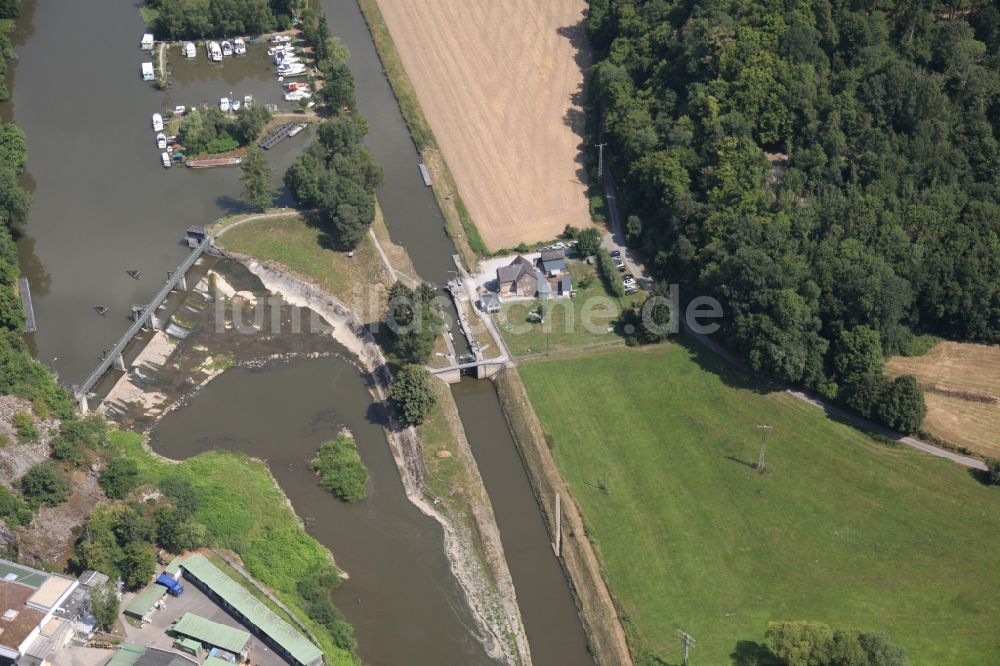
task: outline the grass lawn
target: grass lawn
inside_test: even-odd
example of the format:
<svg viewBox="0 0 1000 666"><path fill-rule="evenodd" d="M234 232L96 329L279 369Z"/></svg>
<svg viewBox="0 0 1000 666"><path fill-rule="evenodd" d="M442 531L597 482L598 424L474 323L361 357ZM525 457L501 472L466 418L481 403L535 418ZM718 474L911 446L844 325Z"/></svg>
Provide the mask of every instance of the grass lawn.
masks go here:
<svg viewBox="0 0 1000 666"><path fill-rule="evenodd" d="M345 252L332 250L326 233L319 227L308 222L300 214L291 214L286 217L250 221L228 230L216 243L227 251L253 257L261 261L279 264L290 272L304 278L336 296L364 318L376 313L381 319L388 278L370 236L366 234L355 250L352 258Z"/></svg>
<svg viewBox="0 0 1000 666"><path fill-rule="evenodd" d="M546 300L515 301L504 303L500 313L492 315L511 353L517 357L559 352L581 347L624 345L624 339L607 329L621 314L622 306L617 299L610 295L595 268L580 261L569 261L568 265L572 275L576 296L572 299L563 298ZM545 318L542 323L527 322L528 314L540 304L544 307ZM644 300L642 292L624 300L626 305Z"/></svg>
<svg viewBox="0 0 1000 666"><path fill-rule="evenodd" d="M765 625L771 619L811 619L844 628L884 630L907 651L911 664L994 664L1000 651L1000 489L983 486L963 468L906 448L883 445L784 393L765 393L696 348L681 343L640 350L623 350L522 364L520 371L563 473L577 499L636 648L645 645L673 663L679 662L678 627L697 638L692 663L727 664L739 641L762 642ZM770 424L766 475L755 472L760 423Z"/></svg>
<svg viewBox="0 0 1000 666"><path fill-rule="evenodd" d="M326 656L326 663L338 666L358 663L350 653L336 646L331 635L306 615L303 600L297 595L296 582L313 574L332 561L329 551L305 532L285 496L262 463L237 453L217 451L203 453L176 464L171 464L152 455L142 448L142 436L126 431L112 431L111 436L112 445L120 449L123 455L137 461L143 483L155 484L166 474L176 474L189 478L200 499L195 518L206 525L213 544L237 552L249 572L278 596L312 632Z"/></svg>

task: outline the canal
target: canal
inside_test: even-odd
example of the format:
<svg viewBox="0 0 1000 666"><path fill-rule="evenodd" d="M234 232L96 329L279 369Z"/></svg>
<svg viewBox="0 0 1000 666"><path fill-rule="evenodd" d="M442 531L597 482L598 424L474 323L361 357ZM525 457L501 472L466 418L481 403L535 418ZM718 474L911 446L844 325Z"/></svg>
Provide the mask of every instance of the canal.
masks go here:
<svg viewBox="0 0 1000 666"><path fill-rule="evenodd" d="M40 331L27 337L34 352L68 383L82 380L127 326L129 305L147 301L188 250L178 242L184 229L241 210L238 169L198 171L161 168L148 121L151 113L176 104L196 104L232 94L272 100L276 83L250 56L242 62L228 59L220 69L178 62L175 84L165 94L138 80L142 23L133 5L107 0L80 3L28 0L15 39L19 62L12 69L13 98L0 112L24 129L29 144L28 184L34 192L32 219L18 245L22 268L31 283ZM362 660L371 664L492 664L474 638L472 618L444 558L441 529L408 503L361 379L322 360L263 370L226 372L191 403L170 416L154 437L167 455L182 456L219 444L268 457L276 476L314 536L329 547L352 577L337 594L338 605L356 628ZM548 546L549 539L491 383L469 381L453 391L495 509L536 666L592 664L568 585ZM367 142L386 175L378 196L394 241L406 247L420 276L435 283L448 279L453 250L431 190L423 185L417 166L419 160L359 9L351 0L323 0L332 32L349 47L359 106L372 127ZM302 466L323 436L340 424L353 429L372 472L374 496L358 507L343 507L321 492ZM308 139L303 134L269 152L275 183ZM247 412L261 413L286 428L260 426L261 437L243 423L258 418ZM141 281L126 276L129 268L143 271ZM109 307L107 316L96 315L94 304ZM192 438L192 424L206 432Z"/></svg>

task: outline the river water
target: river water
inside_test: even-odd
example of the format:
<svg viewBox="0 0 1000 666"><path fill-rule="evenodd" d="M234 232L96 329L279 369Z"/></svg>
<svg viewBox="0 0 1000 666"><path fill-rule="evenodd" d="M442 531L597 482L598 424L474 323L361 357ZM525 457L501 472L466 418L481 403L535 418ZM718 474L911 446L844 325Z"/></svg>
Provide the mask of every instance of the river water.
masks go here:
<svg viewBox="0 0 1000 666"><path fill-rule="evenodd" d="M27 0L14 42L20 61L11 71L12 101L0 108L3 119L13 119L26 132L29 148L27 185L35 192L32 219L18 245L23 271L30 281L39 331L26 337L38 359L54 368L65 383L81 381L128 325L129 305L147 302L188 251L180 242L184 230L239 210L239 169L162 169L149 123L151 113L180 104L216 103L221 96L252 94L258 102L276 101L276 83L257 55L216 65L181 62L173 52L174 85L164 93L139 80L139 64L149 57L137 48L143 26L135 6L110 0L74 2ZM216 379L197 399L165 420L155 438L166 454L180 457L220 443L266 458L312 534L331 549L352 577L336 595L338 605L356 628L362 659L371 664L476 664L491 663L473 638L471 617L444 559L441 529L407 502L362 380L342 367L316 361L261 372L231 371ZM585 638L565 579L554 558L523 467L489 382L465 382L454 393L495 508L536 665L590 664ZM359 107L372 125L367 144L385 171L385 183L378 194L393 240L406 247L420 276L435 283L448 279L454 252L432 193L419 176L417 156L357 5L349 0L324 0L331 29L350 49ZM317 488L303 463L338 424L354 429L372 474L374 497L357 507L343 507ZM269 151L275 183L307 141L305 132ZM95 304L111 308L106 317L95 314ZM142 280L127 277L129 268L143 271Z"/></svg>

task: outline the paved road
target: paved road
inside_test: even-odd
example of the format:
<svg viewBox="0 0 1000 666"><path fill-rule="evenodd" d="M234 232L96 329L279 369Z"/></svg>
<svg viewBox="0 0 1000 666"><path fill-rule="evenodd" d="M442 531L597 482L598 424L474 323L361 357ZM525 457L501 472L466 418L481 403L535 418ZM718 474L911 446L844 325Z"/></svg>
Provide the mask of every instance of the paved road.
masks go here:
<svg viewBox="0 0 1000 666"><path fill-rule="evenodd" d="M889 437L906 445L937 457L943 458L972 469L986 470L987 466L983 461L935 446L912 437L903 436L882 425L846 411L834 405L789 387L781 386L786 392L800 400L822 410L832 417L864 430ZM608 250L619 249L628 268L645 288L650 281L642 266L626 248L623 229L615 197L613 179L606 161L604 165L603 185L612 231L603 239L602 246ZM685 330L701 343L731 364L762 381L771 383L769 379L747 367L741 358L710 337L690 330L685 320L681 320Z"/></svg>

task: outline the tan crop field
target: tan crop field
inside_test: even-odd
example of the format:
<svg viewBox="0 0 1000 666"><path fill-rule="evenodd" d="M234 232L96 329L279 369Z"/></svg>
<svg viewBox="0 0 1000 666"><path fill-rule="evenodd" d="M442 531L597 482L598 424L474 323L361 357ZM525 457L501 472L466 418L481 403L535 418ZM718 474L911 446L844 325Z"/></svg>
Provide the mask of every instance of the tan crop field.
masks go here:
<svg viewBox="0 0 1000 666"><path fill-rule="evenodd" d="M455 178L460 193L482 237L491 250L555 238L567 224L583 226L589 223L585 176L581 158L583 68L590 64L582 23L586 0L507 0L498 3L492 0L377 0L380 9L426 117Z"/></svg>
<svg viewBox="0 0 1000 666"><path fill-rule="evenodd" d="M928 413L923 427L933 435L953 445L963 446L980 455L1000 457L1000 346L994 346L946 341L936 344L926 355L914 357L893 357L887 365L887 375L913 374L925 390Z"/></svg>

